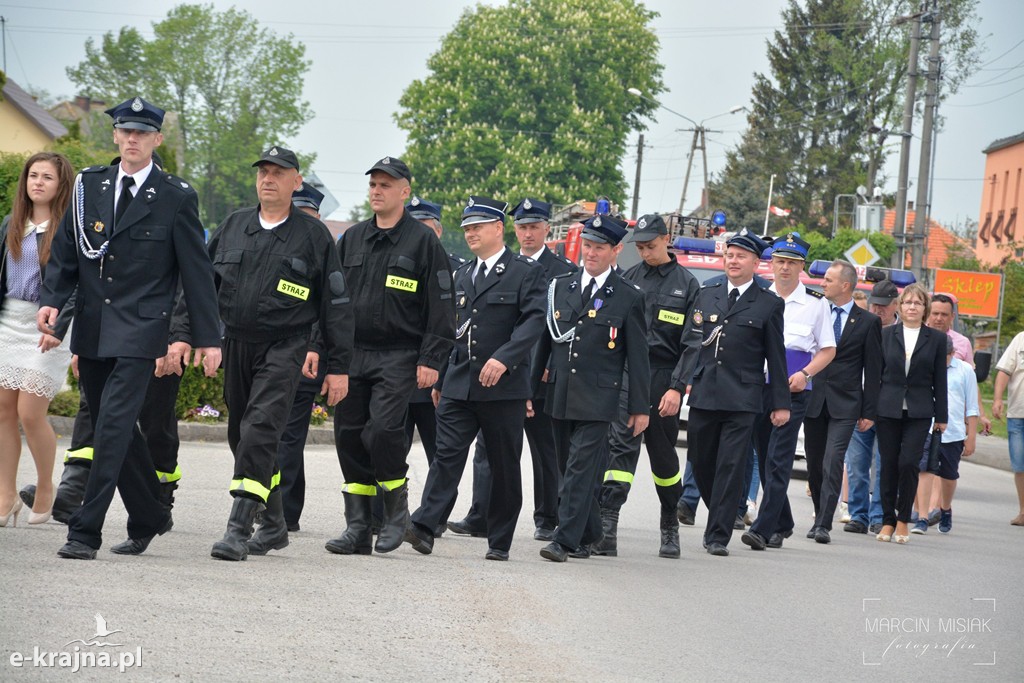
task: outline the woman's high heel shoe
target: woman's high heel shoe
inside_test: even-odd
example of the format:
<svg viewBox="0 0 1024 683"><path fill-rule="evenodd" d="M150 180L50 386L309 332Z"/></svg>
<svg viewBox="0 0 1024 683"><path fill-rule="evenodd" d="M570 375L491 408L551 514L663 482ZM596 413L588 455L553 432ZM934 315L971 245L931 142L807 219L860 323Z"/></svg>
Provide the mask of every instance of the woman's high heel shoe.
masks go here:
<svg viewBox="0 0 1024 683"><path fill-rule="evenodd" d="M0 527L6 527L9 521L13 516L13 522L12 526L16 527L18 515L23 505L19 497L15 496L15 500L10 509L6 514L0 516Z"/></svg>
<svg viewBox="0 0 1024 683"><path fill-rule="evenodd" d="M28 525L41 525L46 523L51 519L53 506L53 498L51 498L50 505L46 511L38 513L30 509L28 521Z"/></svg>
<svg viewBox="0 0 1024 683"><path fill-rule="evenodd" d="M895 529L891 526L888 525L883 527L880 533L876 536L876 540L880 542L890 542L892 539L892 534ZM888 530L888 533L885 531Z"/></svg>

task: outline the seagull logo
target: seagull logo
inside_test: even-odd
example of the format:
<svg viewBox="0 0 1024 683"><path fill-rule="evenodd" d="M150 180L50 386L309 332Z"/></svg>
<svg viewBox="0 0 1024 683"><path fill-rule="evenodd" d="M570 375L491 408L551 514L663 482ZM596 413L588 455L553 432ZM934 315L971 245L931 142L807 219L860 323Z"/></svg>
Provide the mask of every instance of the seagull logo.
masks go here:
<svg viewBox="0 0 1024 683"><path fill-rule="evenodd" d="M106 621L98 612L95 616L96 626L96 631L89 641L78 639L71 641L64 646L66 647L74 643L79 642L87 646L91 646L104 647L108 646L121 648L122 644L107 642L101 642L100 639L108 638L110 636L117 633L123 633L123 630L119 629L112 630L108 629Z"/></svg>

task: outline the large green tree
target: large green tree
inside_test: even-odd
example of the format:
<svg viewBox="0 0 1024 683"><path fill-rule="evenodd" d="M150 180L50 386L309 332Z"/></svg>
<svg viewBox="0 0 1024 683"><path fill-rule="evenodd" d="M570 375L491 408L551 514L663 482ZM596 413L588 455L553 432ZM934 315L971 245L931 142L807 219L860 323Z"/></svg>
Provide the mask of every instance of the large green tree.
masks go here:
<svg viewBox="0 0 1024 683"><path fill-rule="evenodd" d="M562 204L603 195L622 202L627 186L619 167L629 131L643 128L643 117L654 117L655 103L626 93L631 86L654 98L664 90L657 55L660 44L649 23L657 15L632 0L513 0L500 8L481 5L466 10L428 62L430 75L409 85L402 96L396 121L408 133L409 147L404 157L414 173L414 192L445 205L445 224L454 224L468 194L488 195L515 202L527 195Z"/></svg>
<svg viewBox="0 0 1024 683"><path fill-rule="evenodd" d="M234 8L221 12L208 5L181 4L170 11L165 19L153 24L154 37L146 40L137 29L127 27L105 34L99 45L87 39L85 60L66 71L81 93L115 103L139 94L172 113L165 121L165 137L176 154L178 171L192 181L198 189L203 217L209 222L217 222L232 210L255 201L252 161L270 144L284 144L313 113L300 94L309 62L305 57L305 47L291 35L279 36L263 28L248 12Z"/></svg>
<svg viewBox="0 0 1024 683"><path fill-rule="evenodd" d="M909 24L893 21L920 9L917 0L790 0L782 13L782 27L767 44L770 74L756 74L749 127L737 148L728 152L726 168L712 184L712 194L738 225L761 226L771 175L775 173L774 204L794 210L790 220L830 232L835 195L852 194L857 186L868 183L868 167L873 164L879 176L885 162L884 137L869 132L872 126L895 131L901 127L909 48ZM940 95L952 94L978 64L976 0L945 0L941 1L943 73ZM926 70L927 44L922 44L920 69Z"/></svg>

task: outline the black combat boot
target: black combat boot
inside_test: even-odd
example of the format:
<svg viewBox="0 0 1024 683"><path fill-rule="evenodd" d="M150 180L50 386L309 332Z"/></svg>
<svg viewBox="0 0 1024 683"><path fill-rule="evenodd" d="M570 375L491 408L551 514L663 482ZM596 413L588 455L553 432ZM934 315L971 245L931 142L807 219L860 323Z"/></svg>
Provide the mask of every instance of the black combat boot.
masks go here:
<svg viewBox="0 0 1024 683"><path fill-rule="evenodd" d="M160 483L159 501L167 511L169 516L168 521L163 533L165 533L173 528L173 520L171 513L174 503L174 492L178 486L177 482Z"/></svg>
<svg viewBox="0 0 1024 683"><path fill-rule="evenodd" d="M383 489L384 514L381 528L374 547L375 551L379 553L391 552L401 546L405 538L410 522L410 515L408 507L408 481L393 490Z"/></svg>
<svg viewBox="0 0 1024 683"><path fill-rule="evenodd" d="M213 545L211 556L220 559L234 561L240 561L245 560L249 552L247 542L252 535L255 515L264 505L258 501L244 496L235 496L224 537Z"/></svg>
<svg viewBox="0 0 1024 683"><path fill-rule="evenodd" d="M604 556L617 556L617 525L619 517L619 510L608 508L601 508L600 512L603 532L603 538L598 542L591 545L590 549L592 554Z"/></svg>
<svg viewBox="0 0 1024 683"><path fill-rule="evenodd" d="M346 555L355 554L368 555L372 553L371 514L373 500L371 496L343 493L345 504L345 516L347 527L340 537L328 541L325 545L326 549L332 553Z"/></svg>
<svg viewBox="0 0 1024 683"><path fill-rule="evenodd" d="M680 558L681 554L679 536L679 524L676 510L661 508L660 527L661 544L659 552L659 557L670 558Z"/></svg>
<svg viewBox="0 0 1024 683"><path fill-rule="evenodd" d="M261 556L266 555L269 550L281 550L289 545L288 531L284 516L281 488L276 488L269 494L261 525L247 542L249 554Z"/></svg>

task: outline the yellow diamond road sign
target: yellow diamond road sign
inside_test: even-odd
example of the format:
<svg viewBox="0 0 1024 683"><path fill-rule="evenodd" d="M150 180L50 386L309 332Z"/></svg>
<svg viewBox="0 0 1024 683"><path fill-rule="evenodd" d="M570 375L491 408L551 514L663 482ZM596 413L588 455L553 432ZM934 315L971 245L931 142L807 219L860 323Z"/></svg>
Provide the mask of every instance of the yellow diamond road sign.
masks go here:
<svg viewBox="0 0 1024 683"><path fill-rule="evenodd" d="M859 266L868 266L872 265L880 259L879 255L866 238L860 240L849 248L843 255L853 264Z"/></svg>

